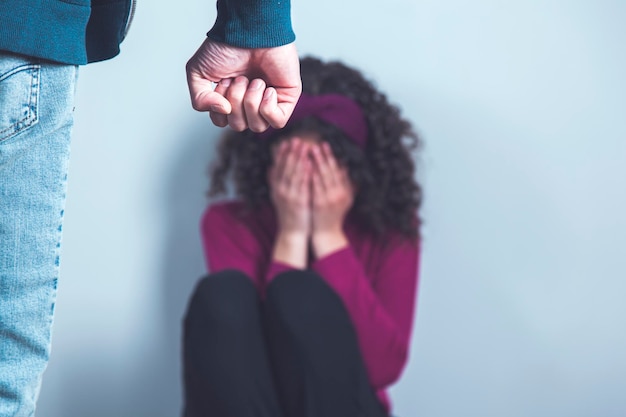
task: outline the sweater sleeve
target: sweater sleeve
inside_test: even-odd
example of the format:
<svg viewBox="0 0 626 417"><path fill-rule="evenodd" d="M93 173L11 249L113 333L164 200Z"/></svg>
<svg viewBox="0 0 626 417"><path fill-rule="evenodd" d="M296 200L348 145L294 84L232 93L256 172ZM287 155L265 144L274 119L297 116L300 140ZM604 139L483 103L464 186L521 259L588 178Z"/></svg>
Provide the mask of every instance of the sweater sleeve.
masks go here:
<svg viewBox="0 0 626 417"><path fill-rule="evenodd" d="M383 389L398 379L407 359L416 296L419 255L418 243L407 241L396 245L386 252L373 280L369 280L363 267L350 246L339 250L315 262L312 268L320 274L341 298L354 324L370 381L375 389Z"/></svg>
<svg viewBox="0 0 626 417"><path fill-rule="evenodd" d="M208 208L201 219L201 234L206 262L210 272L217 272L227 269L236 269L248 275L258 285L262 267L260 263L262 252L257 239L255 239L251 232L241 221L237 221L232 213L232 207L224 204L216 204Z"/></svg>
<svg viewBox="0 0 626 417"><path fill-rule="evenodd" d="M296 39L292 28L290 0L217 0L217 18L213 27L206 35L213 40L238 47L249 48L265 48L281 46L291 43Z"/></svg>

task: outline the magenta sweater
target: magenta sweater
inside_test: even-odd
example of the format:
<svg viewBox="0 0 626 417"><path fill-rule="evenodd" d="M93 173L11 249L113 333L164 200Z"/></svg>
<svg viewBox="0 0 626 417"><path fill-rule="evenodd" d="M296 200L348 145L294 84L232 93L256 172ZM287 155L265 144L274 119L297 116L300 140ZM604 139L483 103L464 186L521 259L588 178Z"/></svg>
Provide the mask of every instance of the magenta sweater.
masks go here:
<svg viewBox="0 0 626 417"><path fill-rule="evenodd" d="M388 412L390 405L385 389L398 379L407 360L412 323L414 312L418 279L419 248L417 243L393 234L382 239L375 239L360 232L354 223L348 218L343 226L350 245L320 259L313 259L308 267L317 272L342 299L354 325L370 381ZM279 273L295 268L271 260L277 225L275 213L270 205L260 210L243 213L244 203L232 201L214 204L206 210L201 223L201 233L207 262L210 271L215 272L226 269L236 269L248 274L262 294L266 285Z"/></svg>

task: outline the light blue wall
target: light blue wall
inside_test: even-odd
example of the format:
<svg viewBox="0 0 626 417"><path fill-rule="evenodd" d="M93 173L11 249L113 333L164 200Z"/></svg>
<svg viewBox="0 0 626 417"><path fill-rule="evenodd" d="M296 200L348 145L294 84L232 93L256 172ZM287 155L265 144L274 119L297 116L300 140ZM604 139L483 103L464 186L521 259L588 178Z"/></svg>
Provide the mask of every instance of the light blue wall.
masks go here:
<svg viewBox="0 0 626 417"><path fill-rule="evenodd" d="M410 363L392 394L400 417L587 417L621 417L626 415L626 52L626 3L622 1L561 1L361 0L293 0L299 50L329 58L340 58L363 69L412 118L425 140L420 177L426 189L424 247L418 310ZM52 357L40 399L39 417L169 417L179 415L181 400L179 356L180 318L193 283L204 271L196 223L204 205L205 167L219 132L205 117L190 110L183 65L202 40L214 17L213 0L140 1L134 26L118 60L83 68L79 86L62 264Z"/></svg>

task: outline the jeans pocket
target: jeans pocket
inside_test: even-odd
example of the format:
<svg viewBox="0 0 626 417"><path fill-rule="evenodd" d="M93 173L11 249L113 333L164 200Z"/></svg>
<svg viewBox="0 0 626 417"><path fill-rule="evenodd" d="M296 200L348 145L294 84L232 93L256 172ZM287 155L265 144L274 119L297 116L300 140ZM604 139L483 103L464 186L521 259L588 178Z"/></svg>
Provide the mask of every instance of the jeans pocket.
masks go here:
<svg viewBox="0 0 626 417"><path fill-rule="evenodd" d="M24 63L22 65L16 66L5 71L0 68L0 143L33 126L38 123L39 119L38 114L38 105L40 74L40 64Z"/></svg>

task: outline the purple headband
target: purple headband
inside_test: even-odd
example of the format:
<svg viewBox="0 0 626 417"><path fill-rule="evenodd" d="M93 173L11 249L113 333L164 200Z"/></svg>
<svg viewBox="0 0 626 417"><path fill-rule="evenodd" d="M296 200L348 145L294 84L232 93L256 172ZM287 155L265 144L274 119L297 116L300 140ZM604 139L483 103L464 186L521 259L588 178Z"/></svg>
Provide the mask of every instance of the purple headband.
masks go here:
<svg viewBox="0 0 626 417"><path fill-rule="evenodd" d="M351 99L345 96L337 94L328 94L313 96L302 94L285 128L294 123L311 116L328 123L338 128L360 147L364 148L366 143L368 132L367 123L363 112L358 104ZM277 133L281 129L275 129L271 127L264 132L258 135L261 139L266 139Z"/></svg>

